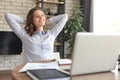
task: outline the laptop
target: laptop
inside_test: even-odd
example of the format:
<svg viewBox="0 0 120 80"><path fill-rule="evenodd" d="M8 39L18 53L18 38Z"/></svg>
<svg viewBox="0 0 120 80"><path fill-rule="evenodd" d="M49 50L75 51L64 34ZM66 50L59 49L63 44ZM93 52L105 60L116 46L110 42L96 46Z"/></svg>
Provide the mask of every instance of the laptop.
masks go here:
<svg viewBox="0 0 120 80"><path fill-rule="evenodd" d="M106 34L92 33L88 33L78 32L75 36L74 44L72 54L72 62L70 72L69 74L72 75L76 75L87 74L101 72L109 71L114 70L117 64L118 56L119 56L120 46L120 34Z"/></svg>

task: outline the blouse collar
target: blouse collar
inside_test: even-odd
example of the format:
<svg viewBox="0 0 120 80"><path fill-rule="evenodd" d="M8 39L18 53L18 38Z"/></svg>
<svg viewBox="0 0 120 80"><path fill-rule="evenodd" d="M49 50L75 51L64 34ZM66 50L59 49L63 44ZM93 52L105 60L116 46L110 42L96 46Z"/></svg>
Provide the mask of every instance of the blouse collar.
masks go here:
<svg viewBox="0 0 120 80"><path fill-rule="evenodd" d="M46 33L46 31L36 31L35 34L45 35Z"/></svg>

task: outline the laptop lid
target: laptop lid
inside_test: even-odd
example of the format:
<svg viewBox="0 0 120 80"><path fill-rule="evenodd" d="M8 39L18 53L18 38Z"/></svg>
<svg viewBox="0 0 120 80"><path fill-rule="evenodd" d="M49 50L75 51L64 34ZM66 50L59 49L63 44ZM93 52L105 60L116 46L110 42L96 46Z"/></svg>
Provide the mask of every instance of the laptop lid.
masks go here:
<svg viewBox="0 0 120 80"><path fill-rule="evenodd" d="M71 70L70 74L72 75L76 75L92 73L98 72L109 71L115 69L117 62L120 49L120 34L106 34L90 33L84 33L78 32L75 37L74 46L73 45L72 60Z"/></svg>

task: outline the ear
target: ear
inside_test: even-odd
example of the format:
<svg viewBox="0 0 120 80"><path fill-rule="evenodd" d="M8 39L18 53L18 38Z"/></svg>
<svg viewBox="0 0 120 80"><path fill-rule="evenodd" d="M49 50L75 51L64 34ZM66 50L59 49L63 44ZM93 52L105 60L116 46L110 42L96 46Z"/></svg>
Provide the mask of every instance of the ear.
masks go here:
<svg viewBox="0 0 120 80"><path fill-rule="evenodd" d="M49 18L46 18L46 25L49 25L50 23L50 22Z"/></svg>

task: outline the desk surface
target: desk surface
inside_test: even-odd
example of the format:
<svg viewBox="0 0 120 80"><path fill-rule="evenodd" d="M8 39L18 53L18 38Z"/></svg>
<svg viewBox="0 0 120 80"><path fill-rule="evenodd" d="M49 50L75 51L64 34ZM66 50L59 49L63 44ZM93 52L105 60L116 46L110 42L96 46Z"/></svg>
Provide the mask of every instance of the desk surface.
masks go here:
<svg viewBox="0 0 120 80"><path fill-rule="evenodd" d="M120 80L120 72L116 70L112 70L114 71L108 72L99 73L84 75L78 76L74 76L70 78L73 80ZM21 73L17 72L25 65L23 64L20 65L16 67L16 68L12 70L12 76L13 80L32 80L29 76L28 77L26 73Z"/></svg>

